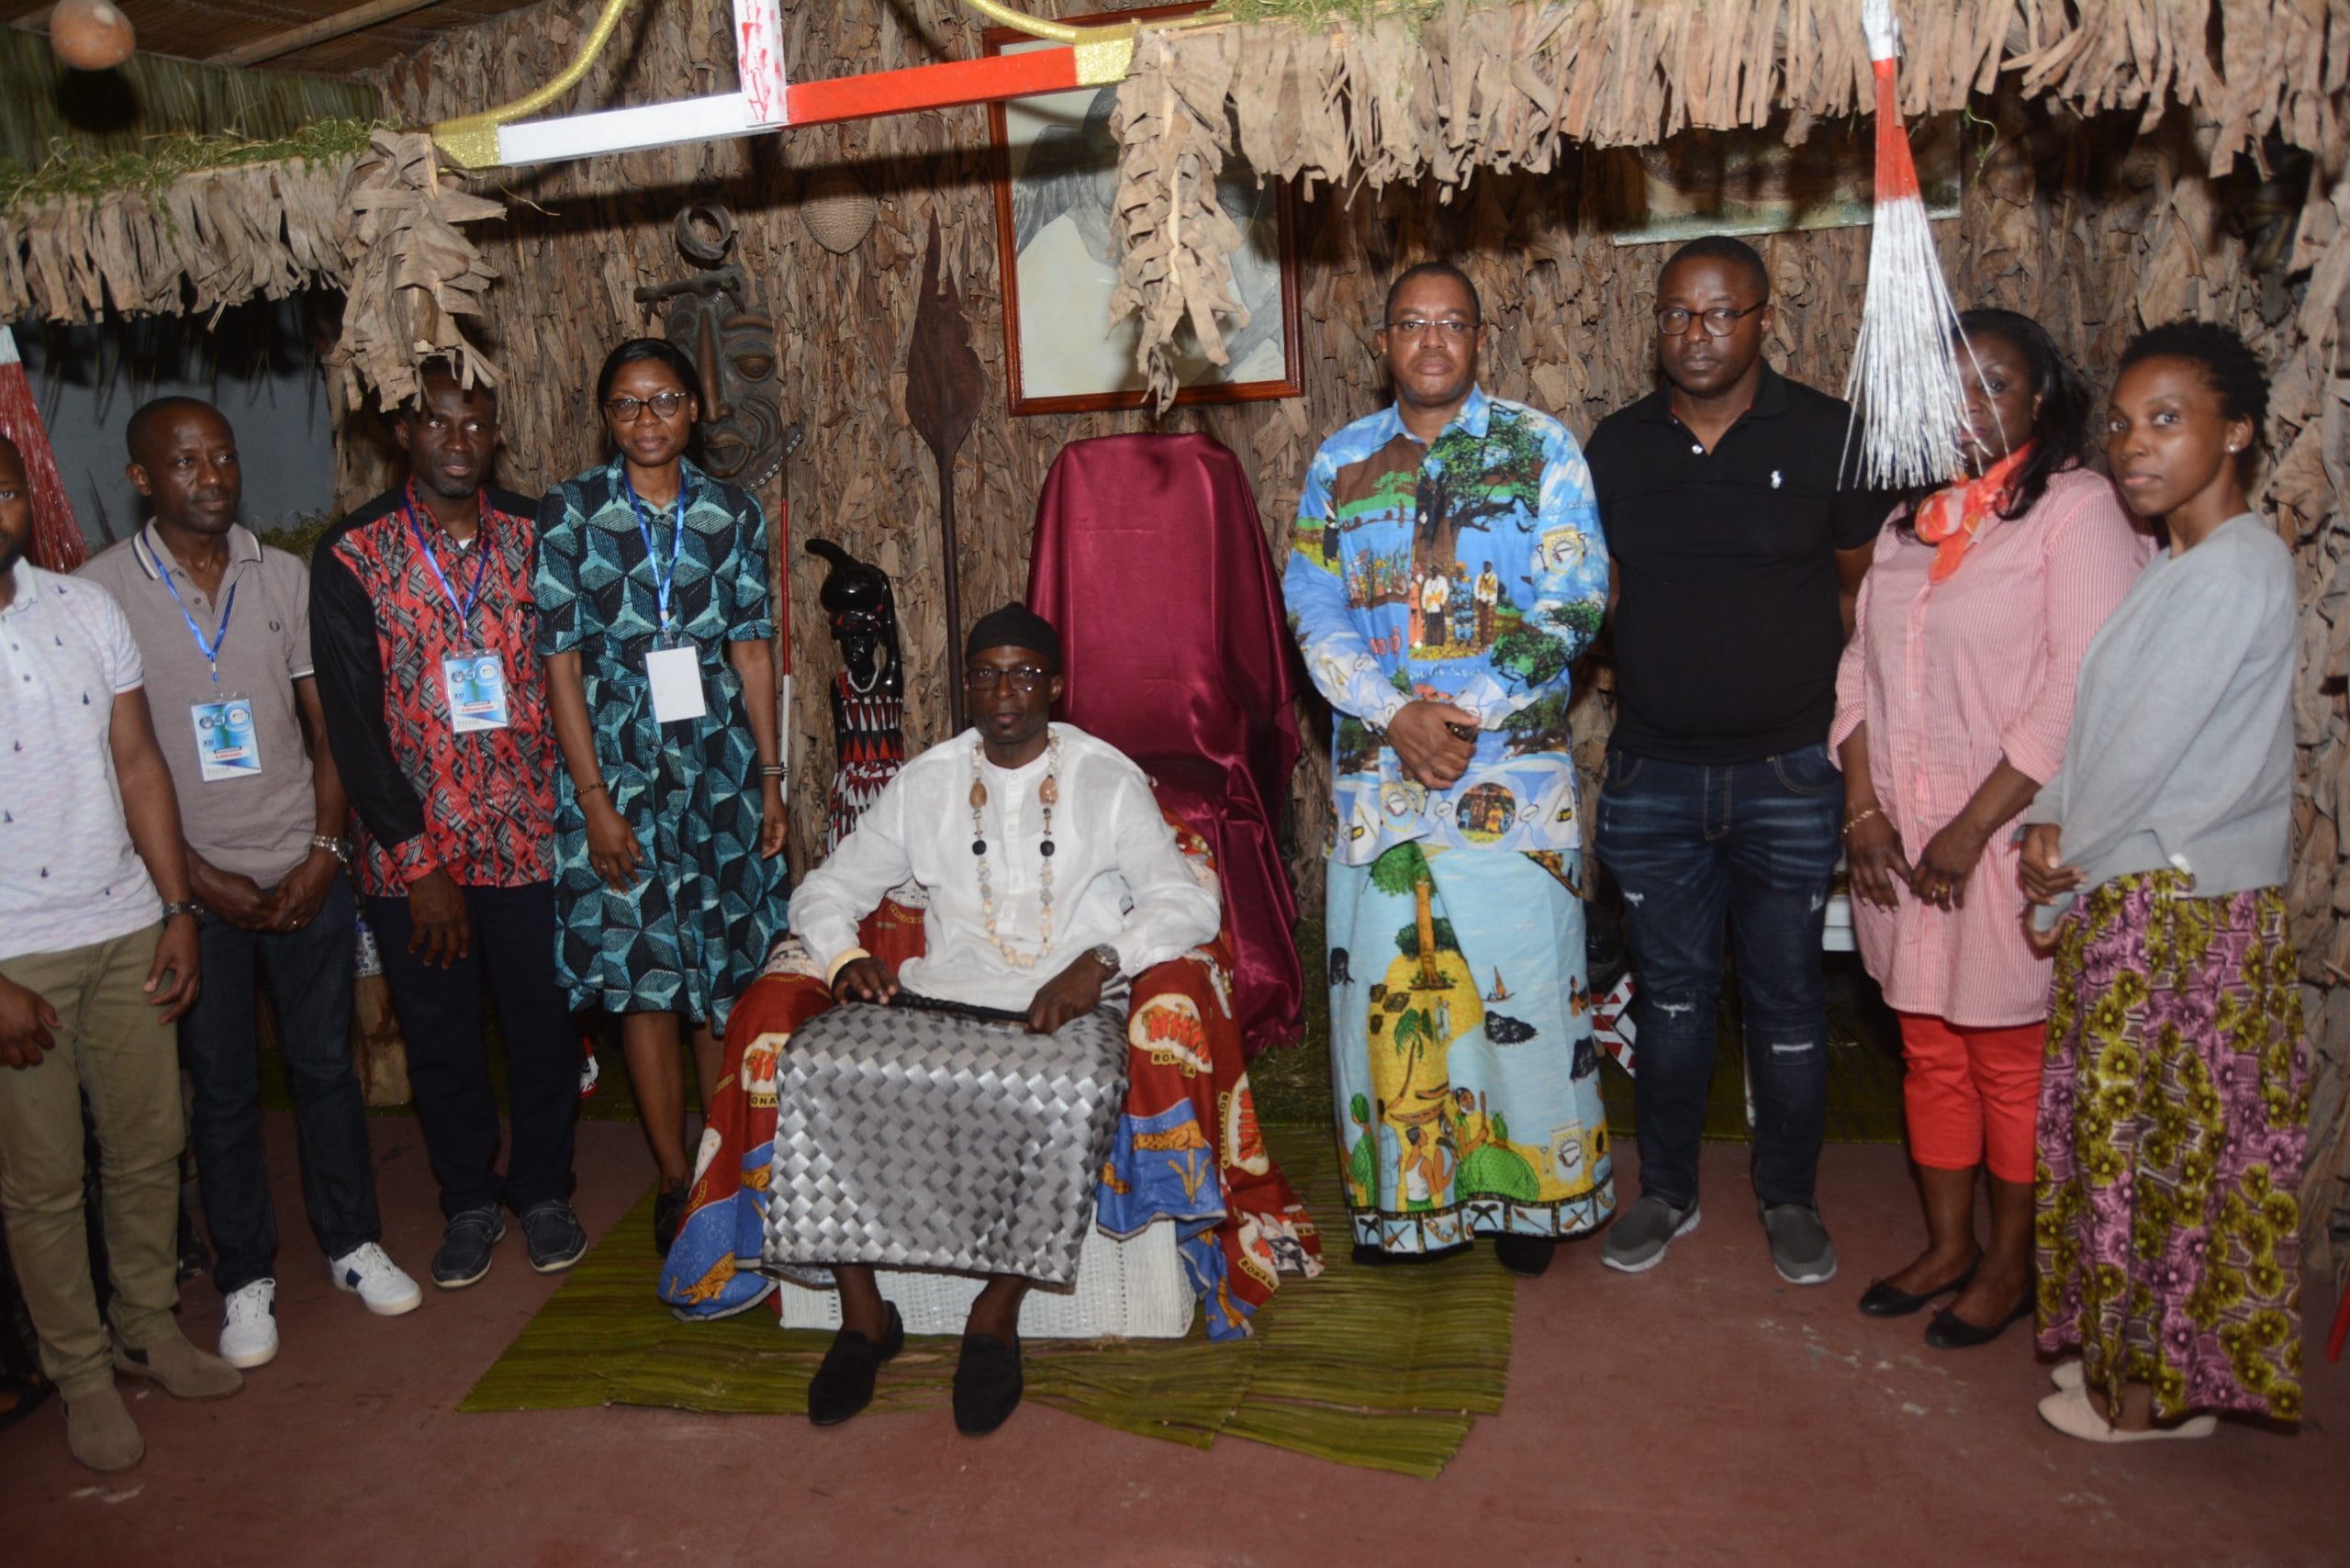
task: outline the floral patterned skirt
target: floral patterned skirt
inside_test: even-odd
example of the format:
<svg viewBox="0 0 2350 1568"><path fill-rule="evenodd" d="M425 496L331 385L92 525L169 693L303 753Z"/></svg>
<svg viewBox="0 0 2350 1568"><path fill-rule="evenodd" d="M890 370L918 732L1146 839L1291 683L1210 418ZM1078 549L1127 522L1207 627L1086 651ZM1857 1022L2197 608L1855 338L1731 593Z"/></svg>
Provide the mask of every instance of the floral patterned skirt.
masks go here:
<svg viewBox="0 0 2350 1568"><path fill-rule="evenodd" d="M2250 1412L2292 1422L2301 1414L2298 1191L2307 1148L2310 1070L2294 952L2280 889L2199 898L2187 875L2170 870L2121 877L2088 892L2059 926L2038 1127L2036 1241L2039 1345L2046 1352L2079 1346L2087 1379L2118 1405L2125 1382L2149 1384L2158 1417L2201 1410Z"/></svg>

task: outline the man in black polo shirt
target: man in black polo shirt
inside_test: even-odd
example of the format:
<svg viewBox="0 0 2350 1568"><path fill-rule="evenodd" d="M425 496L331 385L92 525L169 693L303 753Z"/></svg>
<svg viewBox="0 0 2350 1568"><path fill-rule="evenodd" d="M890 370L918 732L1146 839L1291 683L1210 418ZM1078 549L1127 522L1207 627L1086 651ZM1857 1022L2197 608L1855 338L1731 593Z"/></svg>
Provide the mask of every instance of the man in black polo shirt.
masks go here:
<svg viewBox="0 0 2350 1568"><path fill-rule="evenodd" d="M1660 275L1654 315L1667 386L1603 420L1585 447L1615 570L1613 621L1618 708L1600 801L1595 851L1623 891L1627 934L1639 975L1637 1109L1641 1196L1610 1228L1602 1259L1624 1272L1653 1268L1675 1237L1696 1226L1699 1137L1715 1060L1725 916L1735 942L1755 1116L1752 1172L1775 1267L1791 1283L1819 1284L1834 1275L1836 1256L1813 1199L1826 1086L1826 1019L1819 958L1825 906L1841 844L1841 778L1826 747L1844 627L1890 498L1839 486L1850 412L1846 404L1776 375L1760 355L1772 321L1768 274L1755 251L1737 240L1708 236L1677 250Z"/></svg>

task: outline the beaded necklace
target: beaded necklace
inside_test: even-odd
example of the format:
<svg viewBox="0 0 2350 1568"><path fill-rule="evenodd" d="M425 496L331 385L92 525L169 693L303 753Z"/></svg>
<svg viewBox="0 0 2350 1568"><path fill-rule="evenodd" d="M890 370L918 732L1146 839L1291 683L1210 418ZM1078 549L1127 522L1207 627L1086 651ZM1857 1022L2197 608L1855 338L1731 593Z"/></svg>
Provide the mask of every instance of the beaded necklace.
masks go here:
<svg viewBox="0 0 2350 1568"><path fill-rule="evenodd" d="M1004 959L1016 969L1032 969L1051 947L1053 922L1053 813L1058 801L1058 736L1048 733L1046 776L1037 792L1044 823L1039 853L1043 859L1039 878L1041 915L1039 949L1035 954L1024 954L998 935L982 812L989 798L981 771L983 744L975 740L971 753L969 801L975 835L972 843L985 934Z"/></svg>

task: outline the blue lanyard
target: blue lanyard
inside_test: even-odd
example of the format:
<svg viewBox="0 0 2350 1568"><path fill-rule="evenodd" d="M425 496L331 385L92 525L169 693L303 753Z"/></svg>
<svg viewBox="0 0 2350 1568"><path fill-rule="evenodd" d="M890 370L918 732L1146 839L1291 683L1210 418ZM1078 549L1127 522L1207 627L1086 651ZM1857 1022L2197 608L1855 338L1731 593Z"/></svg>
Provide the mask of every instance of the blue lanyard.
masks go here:
<svg viewBox="0 0 2350 1568"><path fill-rule="evenodd" d="M212 683L217 688L218 684L218 659L229 626L238 585L232 582L224 601L218 624L209 643L172 580L172 569L166 562L157 559L156 563L159 577L177 605L201 655L210 666Z"/></svg>
<svg viewBox="0 0 2350 1568"><path fill-rule="evenodd" d="M622 483L632 507L648 554L648 565L655 579L657 608L661 631L665 636L672 633L670 604L677 566L680 559L685 526L685 475L679 472L679 487L675 505L676 516L670 563L666 573L662 570L653 536L649 514L622 469Z"/></svg>
<svg viewBox="0 0 2350 1568"><path fill-rule="evenodd" d="M420 551L458 616L464 636L471 637L471 617L485 579L490 547L485 536L488 511L486 502L481 509L481 523L477 525L476 542L477 549L474 578L464 598L460 600L433 550L418 516L411 489L405 505L407 520Z"/></svg>

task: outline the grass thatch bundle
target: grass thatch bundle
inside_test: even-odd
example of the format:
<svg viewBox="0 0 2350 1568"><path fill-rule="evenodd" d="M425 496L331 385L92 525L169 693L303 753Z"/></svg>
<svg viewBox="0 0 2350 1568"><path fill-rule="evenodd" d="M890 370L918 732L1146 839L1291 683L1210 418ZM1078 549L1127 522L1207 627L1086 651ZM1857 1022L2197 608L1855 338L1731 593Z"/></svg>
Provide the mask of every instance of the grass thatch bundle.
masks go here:
<svg viewBox="0 0 2350 1568"><path fill-rule="evenodd" d="M370 121L377 113L378 93L366 82L225 68L140 52L111 72L73 72L58 59L44 32L12 27L0 29L0 164L31 171L62 155L146 154L159 139L192 133L226 133L234 140L266 141L300 137L321 120Z"/></svg>
<svg viewBox="0 0 2350 1568"><path fill-rule="evenodd" d="M339 196L349 220L340 236L348 294L341 340L329 357L329 369L340 378L344 407L355 407L371 386L388 409L406 401L419 391L418 366L427 360L445 360L464 385L498 383L497 368L458 326L457 317L483 315L483 296L498 274L457 225L503 215L501 205L460 189L455 176L443 174L430 132L377 130L370 154L353 165Z"/></svg>
<svg viewBox="0 0 2350 1568"><path fill-rule="evenodd" d="M1237 127L1238 151L1264 175L1371 186L1425 178L1454 189L1476 171L1549 170L1568 145L1650 146L1685 128L1762 127L1779 107L1794 110L1796 138L1816 118L1858 112L1868 104L1872 73L1856 6L1806 0L1560 0L1508 5L1482 0L1241 0L1238 22L1145 36L1120 101L1128 106L1128 137L1220 147L1226 119ZM1905 116L1960 108L2005 77L2084 113L2136 109L2148 127L2176 100L2212 127L2204 156L2220 174L2272 131L2334 163L2350 142L2343 111L2350 77L2350 0L2109 0L2097 6L2043 7L2014 0L1908 0L1898 6L1906 45L1900 107ZM1232 280L1219 261L1203 281L1170 265L1164 244L1127 249L1119 297L1146 321L1144 358L1155 397L1173 396L1173 321L1186 313L1204 341L1215 330L1193 308L1168 303L1229 297ZM1169 156L1129 156L1121 165L1120 213L1162 216L1169 236L1189 210L1176 182L1198 177ZM1225 102L1196 102L1200 83L1225 82ZM2216 64L2204 40L2221 39Z"/></svg>
<svg viewBox="0 0 2350 1568"><path fill-rule="evenodd" d="M330 358L341 407L354 407L370 388L393 405L414 394L420 362L446 357L465 380L497 381L496 367L456 325L456 317L477 316L495 273L459 225L501 215L500 204L466 193L441 171L429 136L351 120L329 120L274 142L194 133L157 138L145 151L63 154L32 174L0 177L0 321L33 315L55 321L88 321L110 309L127 313L212 315L223 307L324 286L347 292L341 340Z"/></svg>
<svg viewBox="0 0 2350 1568"><path fill-rule="evenodd" d="M238 162L232 154L254 144L181 140L171 157L190 159L204 151L229 155L229 162L156 181L150 159L124 171L116 160L72 161L16 183L12 200L0 204L0 320L33 314L59 321L89 321L108 308L133 313L207 314L255 297L280 298L321 282L341 281L339 190L349 156ZM93 191L84 188L93 171L108 166L128 176L123 183Z"/></svg>

